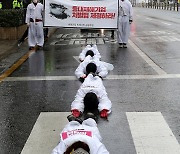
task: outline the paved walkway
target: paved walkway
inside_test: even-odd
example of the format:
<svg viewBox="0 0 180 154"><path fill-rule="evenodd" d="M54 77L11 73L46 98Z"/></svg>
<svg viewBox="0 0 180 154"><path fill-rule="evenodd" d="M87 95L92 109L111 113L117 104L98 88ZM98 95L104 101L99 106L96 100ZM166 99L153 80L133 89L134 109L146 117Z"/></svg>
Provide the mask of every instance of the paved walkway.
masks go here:
<svg viewBox="0 0 180 154"><path fill-rule="evenodd" d="M8 54L12 53L12 49L16 47L17 47L17 40L0 40L0 60L1 60L7 56L8 56Z"/></svg>

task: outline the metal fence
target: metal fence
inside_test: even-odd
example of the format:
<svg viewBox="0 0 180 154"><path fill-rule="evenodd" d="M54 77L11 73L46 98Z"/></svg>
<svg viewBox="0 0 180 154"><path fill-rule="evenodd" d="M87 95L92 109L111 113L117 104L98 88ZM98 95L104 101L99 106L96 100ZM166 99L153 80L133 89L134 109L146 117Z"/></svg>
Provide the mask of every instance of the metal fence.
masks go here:
<svg viewBox="0 0 180 154"><path fill-rule="evenodd" d="M147 8L160 9L167 10L176 11L180 11L180 10L178 10L180 6L180 4L178 3L170 3L172 4L161 2L159 3L155 2L152 2L148 3L140 3L136 4L136 6L141 7Z"/></svg>

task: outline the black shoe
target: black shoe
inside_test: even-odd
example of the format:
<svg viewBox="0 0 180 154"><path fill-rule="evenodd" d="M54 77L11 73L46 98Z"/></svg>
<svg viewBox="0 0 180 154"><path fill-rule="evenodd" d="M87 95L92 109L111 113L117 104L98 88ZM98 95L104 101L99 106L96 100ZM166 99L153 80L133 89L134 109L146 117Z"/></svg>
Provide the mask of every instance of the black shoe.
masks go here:
<svg viewBox="0 0 180 154"><path fill-rule="evenodd" d="M29 47L29 50L34 50L36 48L32 47Z"/></svg>
<svg viewBox="0 0 180 154"><path fill-rule="evenodd" d="M89 118L91 118L95 120L96 121L97 121L97 117L95 116L96 115L90 112L86 113L85 116L84 120L85 120Z"/></svg>
<svg viewBox="0 0 180 154"><path fill-rule="evenodd" d="M119 47L122 48L123 48L123 43L119 43Z"/></svg>
<svg viewBox="0 0 180 154"><path fill-rule="evenodd" d="M125 43L123 43L123 48L127 48L127 44Z"/></svg>
<svg viewBox="0 0 180 154"><path fill-rule="evenodd" d="M114 39L114 35L111 35L111 39Z"/></svg>
<svg viewBox="0 0 180 154"><path fill-rule="evenodd" d="M69 122L72 121L76 121L80 123L81 125L83 121L79 118L74 117L72 114L68 116L67 117L67 118Z"/></svg>
<svg viewBox="0 0 180 154"><path fill-rule="evenodd" d="M41 46L37 46L37 50L42 50L44 48Z"/></svg>

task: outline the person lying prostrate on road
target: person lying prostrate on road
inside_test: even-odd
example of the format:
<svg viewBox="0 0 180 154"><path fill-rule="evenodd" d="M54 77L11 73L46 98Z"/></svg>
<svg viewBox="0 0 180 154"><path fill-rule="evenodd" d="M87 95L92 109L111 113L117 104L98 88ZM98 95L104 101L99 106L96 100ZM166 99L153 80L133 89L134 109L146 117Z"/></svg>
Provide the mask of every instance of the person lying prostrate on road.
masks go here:
<svg viewBox="0 0 180 154"><path fill-rule="evenodd" d="M107 93L102 81L100 77L96 76L94 76L91 74L89 74L80 87L76 94L75 99L72 103L71 106L71 110L72 114L76 117L79 117L81 114L82 113L86 111L87 112L93 112L96 108L100 112L100 116L103 118L107 118L108 114L111 112L111 108L112 104L107 95Z"/></svg>
<svg viewBox="0 0 180 154"><path fill-rule="evenodd" d="M101 77L101 78L105 78L108 74L108 70L107 69L103 64L102 62L97 59L92 57L89 55L88 55L83 62L79 64L78 68L75 70L75 74L77 78L83 81L90 72L95 74Z"/></svg>
<svg viewBox="0 0 180 154"><path fill-rule="evenodd" d="M79 59L81 62L84 61L85 57L89 55L88 52L92 52L91 55L93 52L93 56L91 57L95 56L98 60L99 58L100 60L101 56L98 50L96 45L92 45L91 47L91 45L87 45L82 51L79 56Z"/></svg>
<svg viewBox="0 0 180 154"><path fill-rule="evenodd" d="M99 131L97 127L97 124L95 120L91 118L88 118L82 122L82 124L75 120L71 121L68 123L60 134L60 141L58 145L54 148L51 154L109 154L109 153L106 148L102 142L102 138Z"/></svg>

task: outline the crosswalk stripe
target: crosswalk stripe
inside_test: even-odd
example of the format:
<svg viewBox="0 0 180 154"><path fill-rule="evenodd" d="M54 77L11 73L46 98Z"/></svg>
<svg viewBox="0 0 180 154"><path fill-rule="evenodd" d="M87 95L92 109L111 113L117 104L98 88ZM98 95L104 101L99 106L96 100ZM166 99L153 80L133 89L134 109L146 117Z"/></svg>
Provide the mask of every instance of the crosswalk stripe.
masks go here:
<svg viewBox="0 0 180 154"><path fill-rule="evenodd" d="M180 146L168 125L162 116L161 112L126 112L126 114L132 136L137 154L145 154L149 153L158 154L180 154ZM68 122L67 117L71 112L41 112L31 132L21 153L22 154L47 154L51 153L53 149L58 143L60 139L60 133ZM110 136L102 136L104 140ZM113 141L113 135L112 138Z"/></svg>
<svg viewBox="0 0 180 154"><path fill-rule="evenodd" d="M39 116L36 122L28 139L21 153L22 154L50 154L55 146L57 145L60 139L59 133L60 135L60 133L68 122L66 117L71 113L69 112L42 112Z"/></svg>
<svg viewBox="0 0 180 154"><path fill-rule="evenodd" d="M136 151L139 154L180 154L180 146L168 125L160 112L127 112L126 114L129 124L133 139L135 145Z"/></svg>

